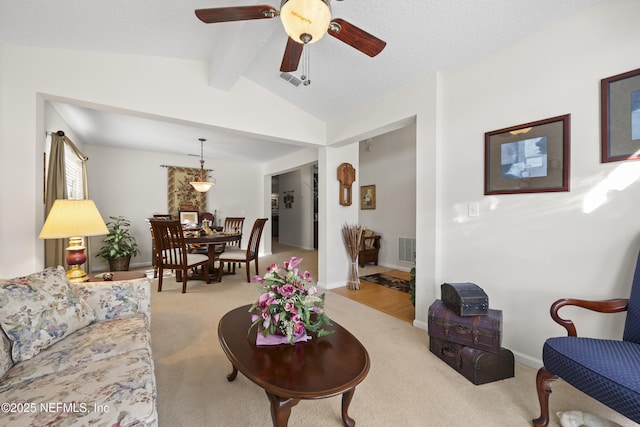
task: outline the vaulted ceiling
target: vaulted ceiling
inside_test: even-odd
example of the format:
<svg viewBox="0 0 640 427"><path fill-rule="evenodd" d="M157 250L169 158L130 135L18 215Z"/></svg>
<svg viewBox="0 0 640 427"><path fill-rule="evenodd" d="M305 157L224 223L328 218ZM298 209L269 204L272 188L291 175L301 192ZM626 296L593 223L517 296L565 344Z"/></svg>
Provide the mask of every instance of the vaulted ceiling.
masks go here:
<svg viewBox="0 0 640 427"><path fill-rule="evenodd" d="M454 69L590 7L603 0L355 0L331 1L332 16L343 19L387 42L387 46L378 56L371 58L333 37L325 37L310 47L310 86L295 86L281 78L279 69L287 39L279 18L211 24L205 24L196 18L194 9L265 4L280 9L279 0L113 0L109 1L87 0L0 0L0 41L17 45L180 58L203 61L208 64L210 86L229 91L242 75L279 97L324 121L329 122L431 73ZM208 138L207 157L263 162L269 156L277 156L298 148L234 135L221 138L213 131L152 120L60 104L55 107L77 134L91 143L140 149L177 150L185 154L199 151L198 136ZM94 121L95 127L80 126L78 121ZM83 129L95 129L95 135L82 134ZM126 138L131 134L137 135L136 139Z"/></svg>

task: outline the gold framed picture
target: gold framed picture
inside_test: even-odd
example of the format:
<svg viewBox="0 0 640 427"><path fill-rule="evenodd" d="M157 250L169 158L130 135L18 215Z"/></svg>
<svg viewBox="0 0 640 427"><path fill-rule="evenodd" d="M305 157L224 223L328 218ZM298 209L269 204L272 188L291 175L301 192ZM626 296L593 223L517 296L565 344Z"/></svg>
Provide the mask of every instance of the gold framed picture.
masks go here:
<svg viewBox="0 0 640 427"><path fill-rule="evenodd" d="M376 209L376 185L368 185L366 186L360 186L360 209L364 210L367 209Z"/></svg>

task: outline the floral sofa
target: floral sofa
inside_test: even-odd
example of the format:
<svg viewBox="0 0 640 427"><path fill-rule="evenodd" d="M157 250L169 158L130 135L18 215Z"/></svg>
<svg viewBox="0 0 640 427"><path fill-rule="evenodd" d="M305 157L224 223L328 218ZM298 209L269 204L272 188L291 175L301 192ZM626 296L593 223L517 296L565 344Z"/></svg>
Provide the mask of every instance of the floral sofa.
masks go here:
<svg viewBox="0 0 640 427"><path fill-rule="evenodd" d="M156 388L153 362L151 356L150 325L150 282L146 279L117 282L89 282L81 284L68 283L62 267L46 269L28 276L0 281L0 425L16 426L157 426Z"/></svg>

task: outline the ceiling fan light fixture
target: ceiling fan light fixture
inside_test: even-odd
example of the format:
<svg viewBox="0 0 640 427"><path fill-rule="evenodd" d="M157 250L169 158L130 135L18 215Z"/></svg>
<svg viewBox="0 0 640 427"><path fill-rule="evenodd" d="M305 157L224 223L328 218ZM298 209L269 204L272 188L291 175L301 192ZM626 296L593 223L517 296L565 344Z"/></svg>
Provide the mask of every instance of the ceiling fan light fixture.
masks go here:
<svg viewBox="0 0 640 427"><path fill-rule="evenodd" d="M321 39L327 32L331 19L331 13L330 0L282 0L280 12L280 17L286 32L292 40L301 43L314 43Z"/></svg>

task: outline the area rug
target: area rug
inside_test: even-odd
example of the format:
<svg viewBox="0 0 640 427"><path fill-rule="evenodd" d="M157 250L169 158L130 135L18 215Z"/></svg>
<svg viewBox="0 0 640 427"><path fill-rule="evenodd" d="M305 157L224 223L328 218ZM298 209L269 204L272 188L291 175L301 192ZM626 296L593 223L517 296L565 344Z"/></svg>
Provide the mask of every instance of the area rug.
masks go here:
<svg viewBox="0 0 640 427"><path fill-rule="evenodd" d="M410 292L410 281L399 278L383 273L378 273L365 276L361 276L360 279L368 282L381 285L389 288L408 293Z"/></svg>

